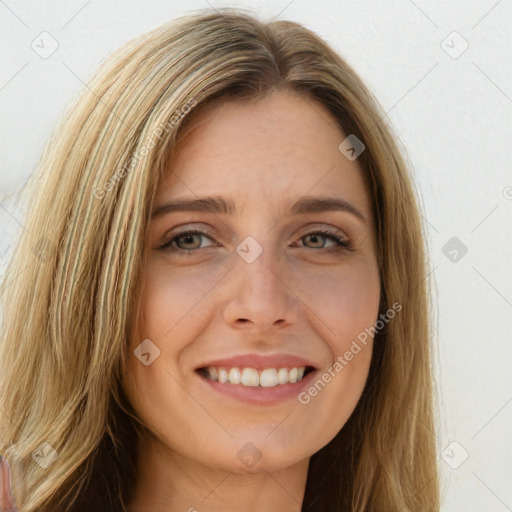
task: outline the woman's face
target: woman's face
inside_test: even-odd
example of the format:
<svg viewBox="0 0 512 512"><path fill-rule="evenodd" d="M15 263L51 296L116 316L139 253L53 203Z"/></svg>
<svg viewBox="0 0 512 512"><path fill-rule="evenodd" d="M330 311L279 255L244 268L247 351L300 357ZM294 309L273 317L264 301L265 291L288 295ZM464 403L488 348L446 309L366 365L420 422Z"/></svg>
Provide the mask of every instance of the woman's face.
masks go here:
<svg viewBox="0 0 512 512"><path fill-rule="evenodd" d="M306 460L336 436L353 411L366 383L372 350L372 337L368 337L365 345L356 338L377 320L380 290L371 206L359 164L346 158L338 147L346 137L323 106L290 93L280 92L253 103L229 102L195 118L157 191L148 239L140 329L131 341L130 361L124 387L134 408L154 434L161 449L183 459L236 472L275 470ZM319 198L340 201L341 207L327 208L316 202ZM195 208L170 204L201 200ZM220 197L230 208L222 211ZM196 229L202 234L185 234Z"/></svg>

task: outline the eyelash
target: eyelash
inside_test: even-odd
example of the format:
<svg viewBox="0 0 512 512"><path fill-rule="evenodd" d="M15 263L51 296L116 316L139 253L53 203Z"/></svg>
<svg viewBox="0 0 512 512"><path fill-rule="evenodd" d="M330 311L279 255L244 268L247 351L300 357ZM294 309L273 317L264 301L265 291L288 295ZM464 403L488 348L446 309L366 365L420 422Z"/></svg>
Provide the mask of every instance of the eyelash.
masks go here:
<svg viewBox="0 0 512 512"><path fill-rule="evenodd" d="M336 246L329 248L319 248L315 250L323 250L327 252L343 253L343 252L348 251L352 252L354 250L351 243L338 235L327 230L322 229L318 229L307 233L301 237L301 239L311 235L323 235L336 243ZM160 250L169 250L174 242L183 237L190 235L202 235L213 240L213 237L206 232L195 229L189 230L176 234L167 240L166 240L156 248ZM198 250L201 248L187 250L187 249L176 248L175 250L189 254Z"/></svg>

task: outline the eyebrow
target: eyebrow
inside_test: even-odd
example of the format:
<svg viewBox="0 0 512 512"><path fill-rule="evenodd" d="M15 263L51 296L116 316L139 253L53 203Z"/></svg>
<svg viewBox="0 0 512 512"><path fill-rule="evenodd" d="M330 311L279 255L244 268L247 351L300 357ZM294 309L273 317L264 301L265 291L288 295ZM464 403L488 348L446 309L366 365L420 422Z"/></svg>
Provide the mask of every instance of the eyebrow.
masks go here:
<svg viewBox="0 0 512 512"><path fill-rule="evenodd" d="M231 215L235 213L235 206L233 200L218 196L193 199L186 199L178 200L166 203L155 209L152 214L152 218L158 217L170 213L188 211ZM341 211L351 213L364 223L368 223L366 217L355 207L344 199L328 197L316 197L306 196L294 203L291 207L287 216L330 211Z"/></svg>

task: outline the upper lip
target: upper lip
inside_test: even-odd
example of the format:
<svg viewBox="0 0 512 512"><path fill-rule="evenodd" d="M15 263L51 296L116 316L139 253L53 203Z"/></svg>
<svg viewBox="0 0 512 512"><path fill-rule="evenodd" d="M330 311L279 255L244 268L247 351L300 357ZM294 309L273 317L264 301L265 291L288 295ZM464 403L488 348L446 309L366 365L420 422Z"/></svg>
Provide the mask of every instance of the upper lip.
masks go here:
<svg viewBox="0 0 512 512"><path fill-rule="evenodd" d="M244 354L242 355L216 359L205 363L195 369L198 369L210 366L229 368L237 367L244 368L250 367L260 371L266 368L279 368L308 367L316 368L314 364L306 359L295 355L287 354L262 355L258 354Z"/></svg>

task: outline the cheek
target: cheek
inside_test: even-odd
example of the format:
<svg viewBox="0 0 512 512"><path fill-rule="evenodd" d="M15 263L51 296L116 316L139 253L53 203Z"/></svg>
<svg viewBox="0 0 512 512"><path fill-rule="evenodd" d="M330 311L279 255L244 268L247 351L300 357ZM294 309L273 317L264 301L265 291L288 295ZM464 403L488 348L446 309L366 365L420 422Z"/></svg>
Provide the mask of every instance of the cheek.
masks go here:
<svg viewBox="0 0 512 512"><path fill-rule="evenodd" d="M165 350L165 357L170 356L169 351L177 355L182 348L182 344L189 343L186 332L182 332L187 324L190 330L190 321L204 316L205 305L210 302L207 296L215 290L215 286L221 279L225 271L214 265L201 268L185 267L178 269L171 269L169 264L158 262L151 262L146 269L144 294L141 299L142 320L137 335L141 340L147 338L159 340L161 350ZM172 344L168 343L170 339L174 340Z"/></svg>
<svg viewBox="0 0 512 512"><path fill-rule="evenodd" d="M331 364L322 370L311 387L307 389L299 401L309 409L312 415L318 418L320 423L329 424L331 430L330 435L334 436L352 413L360 397L366 382L372 355L373 341L373 332L369 329L374 327L378 316L380 296L380 280L376 264L362 264L352 265L333 271L329 270L311 275L303 273L298 294L307 306L310 323L314 323L317 331L321 332L331 354Z"/></svg>
<svg viewBox="0 0 512 512"><path fill-rule="evenodd" d="M380 280L376 265L360 263L337 268L321 270L314 273L308 272L301 273L300 278L295 279L297 294L307 307L306 310L309 314L310 322L314 322L324 335L323 338L331 350L333 356L341 354L349 348L352 340L368 328L374 325L378 315L380 296Z"/></svg>
<svg viewBox="0 0 512 512"><path fill-rule="evenodd" d="M190 341L190 332L200 323L209 291L213 291L216 284L225 272L215 267L199 269L190 267L170 271L168 266L156 262L150 262L146 268L144 293L141 298L141 318L138 328L133 332L128 357L127 370L124 382L126 392L133 406L148 424L155 424L155 419L163 414L164 410L171 411L190 398L183 391L177 381L182 382L184 377L179 362ZM146 339L150 339L156 349L149 345L150 351L155 350L158 355L147 367L134 355L134 350Z"/></svg>

